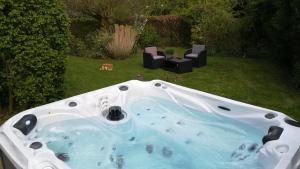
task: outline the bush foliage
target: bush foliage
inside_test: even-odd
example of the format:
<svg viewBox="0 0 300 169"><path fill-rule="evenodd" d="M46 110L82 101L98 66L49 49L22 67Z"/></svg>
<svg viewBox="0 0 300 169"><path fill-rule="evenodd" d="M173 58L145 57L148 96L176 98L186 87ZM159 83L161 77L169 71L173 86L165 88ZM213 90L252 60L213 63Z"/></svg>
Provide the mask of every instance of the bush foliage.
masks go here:
<svg viewBox="0 0 300 169"><path fill-rule="evenodd" d="M77 37L73 35L71 35L70 38L69 47L70 49L69 54L76 56L84 56L86 51L87 46L86 45L86 44L82 39Z"/></svg>
<svg viewBox="0 0 300 169"><path fill-rule="evenodd" d="M163 15L161 16L152 16L148 18L148 25L153 26L159 36L159 43L158 41L159 46L184 46L189 44L191 36L191 32L190 25L185 21L183 17L174 15Z"/></svg>
<svg viewBox="0 0 300 169"><path fill-rule="evenodd" d="M276 0L272 1L266 0L259 1L248 1L248 7L243 10L248 14L247 21L252 26L244 31L245 36L245 40L247 40L246 48L250 46L254 46L258 49L261 48L264 50L266 50L273 59L278 61L289 71L294 82L295 86L300 87L300 73L299 69L300 57L300 52L299 48L300 44L300 1L296 0L287 1L283 0Z"/></svg>
<svg viewBox="0 0 300 169"><path fill-rule="evenodd" d="M170 47L169 47L165 49L165 54L170 56L174 55L175 51L175 49Z"/></svg>
<svg viewBox="0 0 300 169"><path fill-rule="evenodd" d="M24 1L0 0L0 57L1 89L5 88L1 93L1 99L2 103L9 102L9 111L11 112L13 107L26 108L54 101L63 96L64 71L65 53L68 45L69 27L69 22L62 6L57 0L38 0ZM12 103L16 103L15 107Z"/></svg>
<svg viewBox="0 0 300 169"><path fill-rule="evenodd" d="M144 11L146 5L145 0L121 0L123 1L117 0L63 0L67 7L70 15L76 15L81 14L87 16L92 17L98 20L103 28L107 31L114 29L114 24L132 24L135 17L141 15Z"/></svg>
<svg viewBox="0 0 300 169"><path fill-rule="evenodd" d="M197 10L201 11L201 16L194 16L195 23L192 28L192 41L195 43L204 43L209 49L217 52L226 51L232 53L239 53L241 48L240 43L241 45L240 26L241 24L239 18L235 17L232 11L232 5L229 0L216 0L212 1L208 1L205 3L199 3L194 5L192 10Z"/></svg>
<svg viewBox="0 0 300 169"><path fill-rule="evenodd" d="M87 55L98 58L107 58L109 54L107 47L109 43L112 39L112 35L109 33L105 31L102 31L98 30L94 32L92 32L86 35L85 40L86 44L90 45L86 48L88 49L86 53Z"/></svg>
<svg viewBox="0 0 300 169"><path fill-rule="evenodd" d="M70 54L74 56L86 57L97 58L107 58L109 53L108 54L107 46L111 39L111 34L107 32L98 30L95 31L87 33L84 37L85 38L76 37L75 35L71 35L69 47L70 47L69 55Z"/></svg>
<svg viewBox="0 0 300 169"><path fill-rule="evenodd" d="M146 25L142 32L140 36L139 35L138 43L141 48L144 48L150 46L156 46L158 44L159 38L158 34L157 34L156 30L153 26L149 25Z"/></svg>

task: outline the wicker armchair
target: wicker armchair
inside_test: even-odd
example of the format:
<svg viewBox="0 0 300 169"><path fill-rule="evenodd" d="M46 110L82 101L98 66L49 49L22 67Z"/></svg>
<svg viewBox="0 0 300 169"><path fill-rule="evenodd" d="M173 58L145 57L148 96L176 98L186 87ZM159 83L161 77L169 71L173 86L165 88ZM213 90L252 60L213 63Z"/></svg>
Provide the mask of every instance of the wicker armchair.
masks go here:
<svg viewBox="0 0 300 169"><path fill-rule="evenodd" d="M207 52L205 48L205 45L201 45L195 44L192 49L188 49L184 54L184 58L191 59L193 60L193 65L194 67L198 67L205 66L207 63Z"/></svg>
<svg viewBox="0 0 300 169"><path fill-rule="evenodd" d="M155 69L158 68L162 67L164 64L164 60L165 62L166 57L164 53L160 51L158 51L156 47L148 47L144 49L143 56L143 64L145 68Z"/></svg>

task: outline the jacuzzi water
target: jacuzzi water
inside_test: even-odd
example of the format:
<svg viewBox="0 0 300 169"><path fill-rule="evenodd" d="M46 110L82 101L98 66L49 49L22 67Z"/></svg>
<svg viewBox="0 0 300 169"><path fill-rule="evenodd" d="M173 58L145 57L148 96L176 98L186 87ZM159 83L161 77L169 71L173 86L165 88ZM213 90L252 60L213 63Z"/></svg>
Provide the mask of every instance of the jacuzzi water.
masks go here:
<svg viewBox="0 0 300 169"><path fill-rule="evenodd" d="M300 169L300 124L284 114L280 112L254 106L176 85L159 80L145 82L133 80L45 105L24 111L11 118L0 127L0 161L3 165L1 169Z"/></svg>
<svg viewBox="0 0 300 169"><path fill-rule="evenodd" d="M261 139L264 133L250 126L237 121L233 121L228 118L204 112L200 112L191 108L175 103L171 101L158 98L145 97L130 103L126 110L132 113L132 117L130 121L125 124L116 126L102 123L98 119L70 120L54 123L47 126L37 133L36 139L47 143L48 148L52 150L58 155L63 155L68 158L65 162L73 169L152 169L198 169L202 168L207 169L262 169L257 160L257 153L262 146Z"/></svg>

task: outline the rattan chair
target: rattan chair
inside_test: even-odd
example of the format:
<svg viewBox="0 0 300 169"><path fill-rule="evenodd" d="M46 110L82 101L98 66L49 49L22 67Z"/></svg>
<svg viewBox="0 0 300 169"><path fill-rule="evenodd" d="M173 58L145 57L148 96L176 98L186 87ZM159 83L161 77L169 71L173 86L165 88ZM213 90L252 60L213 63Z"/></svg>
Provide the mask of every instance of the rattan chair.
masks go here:
<svg viewBox="0 0 300 169"><path fill-rule="evenodd" d="M158 68L162 67L164 64L164 60L165 62L166 57L164 53L160 51L158 51L156 47L148 47L144 49L143 56L143 64L145 68L155 69Z"/></svg>
<svg viewBox="0 0 300 169"><path fill-rule="evenodd" d="M205 45L194 44L192 49L188 49L184 54L184 58L191 59L193 60L193 65L194 67L198 67L205 66L207 63L207 52L205 48Z"/></svg>

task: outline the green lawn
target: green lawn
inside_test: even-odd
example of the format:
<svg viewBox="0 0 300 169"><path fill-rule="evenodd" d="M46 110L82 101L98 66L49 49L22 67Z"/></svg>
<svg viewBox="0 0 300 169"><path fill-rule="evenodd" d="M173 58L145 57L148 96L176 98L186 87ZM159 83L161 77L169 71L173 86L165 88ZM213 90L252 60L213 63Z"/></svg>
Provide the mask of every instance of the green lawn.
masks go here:
<svg viewBox="0 0 300 169"><path fill-rule="evenodd" d="M138 75L142 76L145 80L160 79L188 87L236 100L271 109L283 112L300 121L300 94L287 85L284 74L280 72L280 68L266 60L230 57L208 57L208 65L202 68L195 68L192 73L188 73L180 75L165 71L161 69L153 70L143 68L141 54L139 53L126 60L95 59L76 57L68 57L67 64L67 69L65 82L66 92L66 97L72 96L108 86L136 78ZM114 67L112 71L100 71L99 66L103 63L112 63Z"/></svg>

